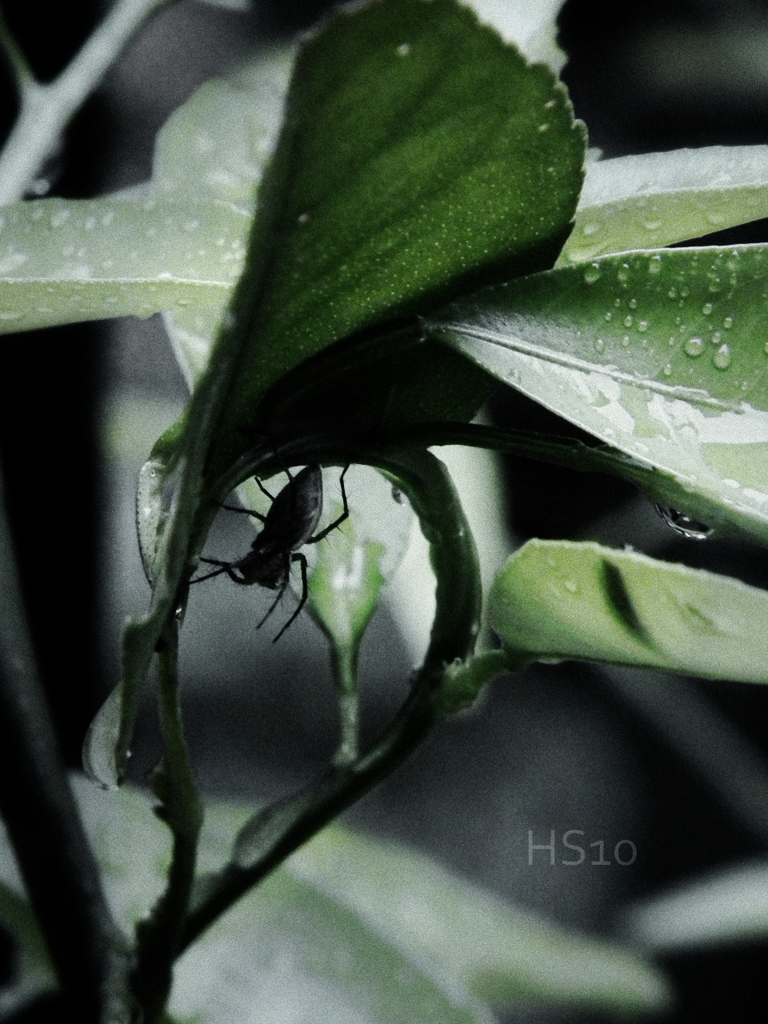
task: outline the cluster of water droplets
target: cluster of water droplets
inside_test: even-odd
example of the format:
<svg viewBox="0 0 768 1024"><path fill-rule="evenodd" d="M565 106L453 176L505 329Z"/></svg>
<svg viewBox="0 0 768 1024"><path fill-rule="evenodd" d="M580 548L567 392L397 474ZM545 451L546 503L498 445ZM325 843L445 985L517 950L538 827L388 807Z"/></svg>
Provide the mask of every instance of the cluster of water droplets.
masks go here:
<svg viewBox="0 0 768 1024"><path fill-rule="evenodd" d="M664 256L660 253L623 261L617 267L614 259L592 261L582 270L583 280L587 285L595 285L602 280L614 293L612 304L603 315L609 331L619 326L627 331L618 339L624 349L638 343L645 349L649 338L655 337L653 328L669 330L669 308L679 311L672 316L675 331L667 337L670 350L679 350L693 361L707 355L714 369L726 370L732 365L733 345L728 335L734 325L734 316L723 314L722 303L731 298L739 282L737 275L738 251L714 255L706 274L709 297L694 308L693 289L676 275L664 292L657 291L659 283L647 279L660 278L664 269ZM632 293L634 283L639 293L647 292L647 312L637 312L645 302ZM598 335L594 342L595 351L601 354L606 351L606 339ZM673 362L666 362L661 371L667 378L673 374ZM652 320L658 312L660 322L655 325ZM698 254L693 257L694 266L698 258ZM768 355L768 341L764 349Z"/></svg>

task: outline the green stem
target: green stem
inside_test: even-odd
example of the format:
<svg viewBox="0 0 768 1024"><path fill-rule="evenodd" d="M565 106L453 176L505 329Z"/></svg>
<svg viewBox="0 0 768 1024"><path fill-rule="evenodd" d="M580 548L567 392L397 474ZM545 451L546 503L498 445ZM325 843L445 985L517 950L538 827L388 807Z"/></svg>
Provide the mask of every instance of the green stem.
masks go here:
<svg viewBox="0 0 768 1024"><path fill-rule="evenodd" d="M0 481L0 716L0 807L24 882L68 1006L80 1021L129 1022L132 1010L128 994L126 943L113 921L101 887L101 879L68 782L39 678L23 611L21 594L5 512Z"/></svg>
<svg viewBox="0 0 768 1024"><path fill-rule="evenodd" d="M44 85L34 80L7 32L3 34L5 46L11 57L20 91L21 107L19 115L0 156L0 205L7 205L21 199L47 157L55 151L68 122L98 85L104 75L142 24L162 7L174 0L117 0L100 25L96 28L70 63L52 83Z"/></svg>
<svg viewBox="0 0 768 1024"><path fill-rule="evenodd" d="M334 759L334 765L340 767L353 764L359 756L359 693L357 668L358 658L358 644L339 645L331 639L333 666L333 672L339 707L339 723L340 735L338 747Z"/></svg>
<svg viewBox="0 0 768 1024"><path fill-rule="evenodd" d="M402 451L365 459L389 475L408 496L430 546L431 560L436 579L436 612L425 662L416 675L409 698L373 748L351 765L334 767L315 785L259 815L246 829L247 841L242 837L236 848L236 858L206 890L201 903L192 910L184 930L180 951L190 944L229 907L325 825L362 796L406 759L444 717L443 692L447 668L471 657L479 629L481 590L474 541L445 466L428 451ZM339 452L340 465L348 461L347 452Z"/></svg>
<svg viewBox="0 0 768 1024"><path fill-rule="evenodd" d="M163 646L158 655L160 723L165 755L164 760L156 775L154 788L162 803L156 812L167 824L173 835L172 857L166 889L150 917L138 926L138 960L133 976L133 988L144 1013L144 1020L150 1024L160 1019L171 988L173 962L176 957L194 883L198 842L203 820L203 809L194 780L182 726L178 690L178 627L174 617L165 632Z"/></svg>

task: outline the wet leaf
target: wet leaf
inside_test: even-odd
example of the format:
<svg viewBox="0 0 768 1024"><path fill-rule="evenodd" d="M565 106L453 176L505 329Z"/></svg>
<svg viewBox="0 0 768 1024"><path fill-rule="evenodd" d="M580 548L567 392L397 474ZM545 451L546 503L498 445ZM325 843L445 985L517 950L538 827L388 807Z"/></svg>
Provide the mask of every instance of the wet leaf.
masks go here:
<svg viewBox="0 0 768 1024"><path fill-rule="evenodd" d="M511 557L498 575L489 595L489 623L502 640L513 665L533 660L579 659L665 669L683 674L746 682L768 682L768 633L762 626L768 619L768 593L728 577L659 561L632 551L618 551L592 543L532 540Z"/></svg>
<svg viewBox="0 0 768 1024"><path fill-rule="evenodd" d="M164 309L219 309L226 303L243 266L245 235L251 218L229 204L191 200L140 198L105 197L91 200L46 199L20 203L4 208L0 216L0 334L61 324L130 315L145 317Z"/></svg>
<svg viewBox="0 0 768 1024"><path fill-rule="evenodd" d="M768 286L768 247L757 245L734 248L708 248L629 253L597 260L582 266L558 269L482 292L430 318L428 325L488 371L620 450L676 479L683 498L690 493L690 509L684 501L680 510L717 528L745 530L764 542L768 539L768 351L764 312Z"/></svg>
<svg viewBox="0 0 768 1024"><path fill-rule="evenodd" d="M250 252L259 258L232 309L246 335L226 419L232 446L254 420L266 391L291 370L340 340L372 328L384 338L390 328L381 322L401 318L468 288L552 265L568 231L580 184L584 142L581 126L575 124L567 95L546 66L532 65L454 0L391 0L350 9L326 22L300 49L287 101L285 125L262 187ZM444 361L455 379L478 390L473 412L486 395L483 377L468 378L463 364L432 347L429 365L411 404L421 399ZM387 383L382 409L394 390L413 383L406 351L400 355L401 379ZM368 378L370 393L379 385L375 371ZM360 383L346 393L360 394Z"/></svg>
<svg viewBox="0 0 768 1024"><path fill-rule="evenodd" d="M589 162L576 217L575 227L560 256L559 263L586 262L606 253L666 246L768 216L768 146L722 147L718 146L629 156Z"/></svg>

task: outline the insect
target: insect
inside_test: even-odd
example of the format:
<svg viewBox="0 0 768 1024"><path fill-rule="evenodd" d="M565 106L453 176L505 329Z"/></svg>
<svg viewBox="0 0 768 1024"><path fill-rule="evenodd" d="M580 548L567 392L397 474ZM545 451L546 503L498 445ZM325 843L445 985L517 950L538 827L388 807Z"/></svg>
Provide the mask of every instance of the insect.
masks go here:
<svg viewBox="0 0 768 1024"><path fill-rule="evenodd" d="M259 488L273 502L267 514L227 505L222 508L251 515L263 523L263 527L252 543L250 551L241 559L231 562L202 557L201 561L217 568L191 582L198 583L224 573L235 583L246 586L256 584L279 593L256 628L261 627L278 605L289 583L291 563L299 562L301 570L302 588L299 603L292 615L274 638L275 643L295 620L306 603L308 595L307 558L299 549L308 544L316 544L350 516L344 482L348 466L344 468L340 476L343 511L335 520L318 533L314 535L322 510L323 489L321 467L311 463L294 476L286 469L289 481L275 497L255 478Z"/></svg>

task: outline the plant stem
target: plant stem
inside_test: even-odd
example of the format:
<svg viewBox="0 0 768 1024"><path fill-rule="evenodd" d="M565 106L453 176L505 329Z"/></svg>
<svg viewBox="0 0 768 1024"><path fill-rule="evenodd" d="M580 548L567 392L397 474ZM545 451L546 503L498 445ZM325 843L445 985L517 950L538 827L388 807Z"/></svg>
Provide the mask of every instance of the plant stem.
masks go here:
<svg viewBox="0 0 768 1024"><path fill-rule="evenodd" d="M390 773L416 749L444 716L442 689L447 667L470 658L477 637L480 617L480 580L474 541L445 466L427 451L403 451L366 459L389 475L410 499L430 546L431 560L436 579L436 612L425 662L416 675L410 696L373 749L350 765L333 767L317 784L265 811L245 827L235 851L235 858L206 889L203 899L191 912L182 937L180 952L195 940L221 914L307 840ZM345 453L341 453L340 465L349 461Z"/></svg>
<svg viewBox="0 0 768 1024"><path fill-rule="evenodd" d="M96 28L70 63L52 83L43 86L33 78L15 43L6 29L2 32L2 40L13 65L21 103L20 113L0 156L0 205L7 205L21 199L47 157L55 151L68 122L98 85L104 75L142 24L162 7L175 0L117 0L100 25Z"/></svg>
<svg viewBox="0 0 768 1024"><path fill-rule="evenodd" d="M126 944L113 921L102 890L100 876L70 790L38 674L22 608L22 601L5 513L0 480L0 807L31 903L41 927L67 1005L76 1012L77 1019L86 1022L127 1022L132 1018L128 993Z"/></svg>
<svg viewBox="0 0 768 1024"><path fill-rule="evenodd" d="M173 835L172 857L166 889L149 918L138 926L138 961L132 978L134 990L142 1008L146 1024L152 1024L160 1018L171 988L173 962L176 956L194 882L198 841L203 819L203 808L194 780L182 726L178 689L178 625L174 616L166 628L163 646L158 655L160 724L165 754L164 760L156 774L153 788L162 801L157 813L167 824Z"/></svg>

